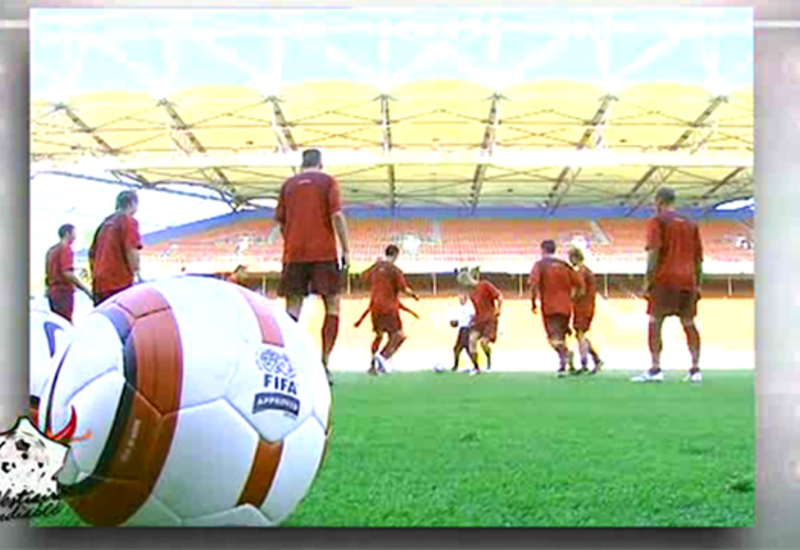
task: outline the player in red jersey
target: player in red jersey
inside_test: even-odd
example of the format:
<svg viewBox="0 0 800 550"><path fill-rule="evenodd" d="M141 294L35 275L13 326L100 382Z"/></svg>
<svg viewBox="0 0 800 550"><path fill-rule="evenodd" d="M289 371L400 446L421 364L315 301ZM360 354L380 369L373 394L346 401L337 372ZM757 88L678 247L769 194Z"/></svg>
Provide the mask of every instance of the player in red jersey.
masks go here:
<svg viewBox="0 0 800 550"><path fill-rule="evenodd" d="M53 246L47 251L45 260L46 268L46 294L52 311L60 315L71 322L74 309L74 289L78 288L92 298L91 290L74 274L74 257L72 245L76 238L74 225L66 224L58 229L59 243Z"/></svg>
<svg viewBox="0 0 800 550"><path fill-rule="evenodd" d="M544 327L550 344L559 355L559 368L557 372L559 377L564 376L568 364L570 373L574 373L573 353L568 350L565 338L570 335L569 322L574 299L579 298L584 292L582 280L568 263L556 257L556 243L552 240L546 240L541 243L542 258L534 264L529 279L531 290L532 313L538 313L537 296L541 302Z"/></svg>
<svg viewBox="0 0 800 550"><path fill-rule="evenodd" d="M588 372L588 356L591 355L594 363L594 367L589 374L597 374L604 364L586 335L589 331L594 317L596 297L596 286L594 273L585 265L583 252L577 248L572 248L569 253L569 259L581 280L584 290L584 294L574 300L572 315L576 340L578 341L581 366L580 372Z"/></svg>
<svg viewBox="0 0 800 550"><path fill-rule="evenodd" d="M699 228L695 223L677 214L674 209L675 193L671 188L660 188L656 195L656 215L649 220L647 227L647 244L648 260L645 281L645 291L648 303L647 311L649 316L648 341L652 359L651 369L632 379L637 382L661 382L663 378L660 362L662 343L661 331L665 317L678 316L683 326L692 360L692 364L685 381L702 382L702 374L699 366L700 352L700 335L694 321L697 311L697 303L700 297L699 286L702 274L703 251Z"/></svg>
<svg viewBox="0 0 800 550"><path fill-rule="evenodd" d="M134 191L123 191L117 196L115 213L105 219L95 233L89 252L89 261L92 278L92 287L94 303L98 305L112 296L130 287L136 282L141 282L140 269L140 251L142 246L138 222L134 217L138 208L138 197Z"/></svg>
<svg viewBox="0 0 800 550"><path fill-rule="evenodd" d="M472 374L481 373L477 361L477 344L479 343L487 358L487 370L491 370L491 358L492 354L491 345L497 341L498 323L502 308L503 299L501 293L494 285L487 281L478 281L469 271L463 271L458 274L457 279L458 284L468 292L475 309L475 313L471 326L468 352L474 366Z"/></svg>
<svg viewBox="0 0 800 550"><path fill-rule="evenodd" d="M349 264L349 244L345 218L342 209L339 185L335 178L323 172L322 158L319 150L309 149L302 153L302 171L285 181L281 189L276 212L276 219L280 226L284 242L283 255L283 271L278 294L286 298L286 308L289 315L297 321L300 317L304 298L312 293L322 296L325 306L325 318L322 329L322 361L328 375L329 382L332 382L328 366L330 356L338 336L342 274L347 271ZM337 236L341 249L341 266L337 260Z"/></svg>
<svg viewBox="0 0 800 550"><path fill-rule="evenodd" d="M400 317L400 310L405 309L418 318L416 314L403 306L398 299L401 293L410 296L419 302L419 296L410 288L402 271L395 265L401 251L394 245L389 245L385 251L385 258L378 261L365 271L362 275L369 283L371 290L369 307L375 336L371 348L373 356L369 373L386 372L386 364L405 341L407 337L403 331L402 321ZM383 341L384 335L388 336L388 340L380 354L379 349ZM361 319L356 325L360 325Z"/></svg>

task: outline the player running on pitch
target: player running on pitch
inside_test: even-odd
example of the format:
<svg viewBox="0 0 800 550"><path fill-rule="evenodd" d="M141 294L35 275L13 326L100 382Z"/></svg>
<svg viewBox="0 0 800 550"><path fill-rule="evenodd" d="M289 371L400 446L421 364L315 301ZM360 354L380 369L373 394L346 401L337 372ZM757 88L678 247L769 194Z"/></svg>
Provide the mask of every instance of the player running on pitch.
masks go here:
<svg viewBox="0 0 800 550"><path fill-rule="evenodd" d="M683 326L692 360L692 365L684 381L699 383L703 380L699 365L700 353L700 335L694 321L697 311L697 303L700 297L699 286L702 274L703 251L699 228L695 223L679 215L674 211L675 193L672 188L660 188L656 195L656 215L649 220L647 228L647 245L648 259L644 290L647 296L649 321L648 341L652 359L651 369L631 379L636 382L662 382L664 377L660 364L662 345L661 333L665 317L678 316Z"/></svg>
<svg viewBox="0 0 800 550"><path fill-rule="evenodd" d="M595 274L585 265L583 252L577 248L572 248L569 253L569 258L583 284L584 291L583 295L575 299L573 305L572 318L573 328L578 345L581 364L580 373L589 372L594 375L602 369L603 363L586 334L589 332L594 317L596 296ZM588 372L588 358L590 354L595 365L592 370Z"/></svg>
<svg viewBox="0 0 800 550"><path fill-rule="evenodd" d="M402 321L400 317L400 310L404 309L417 318L417 314L402 305L399 300L399 295L403 293L419 301L418 295L410 288L402 270L395 265L401 251L394 245L389 245L385 251L385 258L379 260L365 271L362 275L369 283L371 291L368 309L371 314L373 329L375 336L371 348L373 356L368 373L386 372L386 364L399 349L407 337L403 331ZM389 338L382 351L378 352L385 335ZM367 312L365 312L355 326L359 327Z"/></svg>
<svg viewBox="0 0 800 550"><path fill-rule="evenodd" d="M569 263L555 257L556 245L553 240L546 240L541 243L542 258L534 264L530 276L532 312L538 313L537 296L541 300L543 322L549 343L559 355L559 368L557 372L559 377L565 376L568 364L570 373L575 373L573 362L574 354L567 348L566 337L570 335L569 322L574 299L580 297L584 292L582 280Z"/></svg>
<svg viewBox="0 0 800 550"><path fill-rule="evenodd" d="M299 320L305 297L312 293L323 297L325 308L325 318L322 328L322 361L330 383L332 384L328 363L338 335L340 307L340 290L343 273L347 271L349 263L349 244L345 218L342 209L339 185L335 178L323 172L322 156L319 150L309 149L302 153L302 171L285 181L281 189L275 216L280 226L284 242L282 275L278 295L285 297L287 313L295 320ZM341 249L341 265L337 261L337 236Z"/></svg>
<svg viewBox="0 0 800 550"><path fill-rule="evenodd" d="M477 344L479 343L487 358L487 370L491 370L491 345L497 341L498 323L501 312L503 300L501 293L494 285L487 281L478 281L469 271L463 271L458 274L457 279L458 284L468 292L475 309L475 314L470 328L469 347L468 352L473 363L474 367L471 374L477 374L481 373L477 360Z"/></svg>

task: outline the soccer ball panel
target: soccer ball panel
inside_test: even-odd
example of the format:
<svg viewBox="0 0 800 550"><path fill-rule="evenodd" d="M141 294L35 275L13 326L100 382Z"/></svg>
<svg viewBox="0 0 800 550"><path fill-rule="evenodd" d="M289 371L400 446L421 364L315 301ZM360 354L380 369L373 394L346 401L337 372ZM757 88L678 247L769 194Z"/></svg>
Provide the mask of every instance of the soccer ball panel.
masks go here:
<svg viewBox="0 0 800 550"><path fill-rule="evenodd" d="M324 431L316 421L310 419L286 438L283 443L283 454L268 495L261 508L270 520L279 523L287 517L303 499L314 480L321 462L326 438Z"/></svg>
<svg viewBox="0 0 800 550"><path fill-rule="evenodd" d="M255 430L226 401L220 400L212 403L182 410L179 415L169 455L154 489L154 495L162 502L182 518L198 517L223 511L236 506L248 477L259 438Z"/></svg>
<svg viewBox="0 0 800 550"><path fill-rule="evenodd" d="M176 527L182 525L181 518L153 496L151 495L147 500L135 513L131 518L122 525L129 526L143 525L155 527Z"/></svg>
<svg viewBox="0 0 800 550"><path fill-rule="evenodd" d="M235 286L204 278L186 277L156 282L152 285L169 303L179 331L183 356L183 381L180 406L189 407L214 400L222 396L227 385L236 370L241 356L237 352L246 342L260 342L260 332L257 322Z"/></svg>
<svg viewBox="0 0 800 550"><path fill-rule="evenodd" d="M73 337L74 329L68 321L53 313L39 309L32 309L30 313L29 332L29 395L37 399L41 397L55 364L60 360Z"/></svg>
<svg viewBox="0 0 800 550"><path fill-rule="evenodd" d="M183 525L191 527L224 527L228 526L249 527L270 527L274 525L266 518L262 512L252 505L243 505L233 509L210 515L191 519L185 521Z"/></svg>
<svg viewBox="0 0 800 550"><path fill-rule="evenodd" d="M92 381L79 391L75 396L62 406L54 407L53 418L53 430L56 434L68 425L71 419L62 416L70 413L75 408L75 440L71 442L69 455L74 459L80 471L87 474L94 473L106 442L110 435L120 402L125 382L124 378L120 373L111 371ZM62 483L74 482L74 479L62 478Z"/></svg>

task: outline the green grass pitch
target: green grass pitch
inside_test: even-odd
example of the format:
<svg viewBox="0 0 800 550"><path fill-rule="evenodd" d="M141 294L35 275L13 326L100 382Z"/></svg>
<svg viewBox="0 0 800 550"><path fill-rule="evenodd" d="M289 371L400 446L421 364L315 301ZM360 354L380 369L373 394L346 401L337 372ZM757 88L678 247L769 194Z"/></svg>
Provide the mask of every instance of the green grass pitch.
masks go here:
<svg viewBox="0 0 800 550"><path fill-rule="evenodd" d="M408 373L375 378L353 373L337 375L334 390L334 423L328 458L310 493L284 525L294 527L464 527L468 526L591 527L738 527L754 525L755 441L754 372L708 371L701 386L681 383L682 373L670 373L662 384L632 384L627 379L630 373L605 372L596 377L557 379L550 373L492 373L476 377L460 374ZM39 526L80 525L79 521L67 508L60 516L34 521Z"/></svg>

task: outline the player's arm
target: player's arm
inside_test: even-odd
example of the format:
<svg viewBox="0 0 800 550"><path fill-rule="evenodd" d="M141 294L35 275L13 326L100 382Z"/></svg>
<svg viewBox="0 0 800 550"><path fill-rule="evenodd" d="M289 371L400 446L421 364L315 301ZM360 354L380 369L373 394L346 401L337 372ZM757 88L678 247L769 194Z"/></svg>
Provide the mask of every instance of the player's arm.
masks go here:
<svg viewBox="0 0 800 550"><path fill-rule="evenodd" d="M415 312L406 306L401 302L399 305L399 309L400 309L407 312L412 315L412 316L418 320L420 319L419 315Z"/></svg>
<svg viewBox="0 0 800 550"><path fill-rule="evenodd" d="M419 301L419 297L413 290L408 283L407 280L402 272L398 270L397 272L398 276L398 284L401 293L412 298L416 301Z"/></svg>
<svg viewBox="0 0 800 550"><path fill-rule="evenodd" d="M369 313L371 309L369 304L367 307L355 324L354 323L355 328L358 328L363 322Z"/></svg>
<svg viewBox="0 0 800 550"><path fill-rule="evenodd" d="M125 232L125 240L124 244L125 248L127 261L136 282L141 282L140 265L140 249L142 248L141 239L138 226L138 222L132 218L127 218Z"/></svg>
<svg viewBox="0 0 800 550"><path fill-rule="evenodd" d="M538 287L538 283L540 276L538 262L534 267L530 275L529 280L531 296L531 300L532 310L535 314L537 311L537 303Z"/></svg>
<svg viewBox="0 0 800 550"><path fill-rule="evenodd" d="M332 223L337 237L341 247L342 261L342 270L348 270L350 263L350 252L349 237L347 229L346 219L342 210L341 197L338 182L334 179L332 179L329 186L328 193L328 202L329 210L332 214Z"/></svg>
<svg viewBox="0 0 800 550"><path fill-rule="evenodd" d="M699 228L695 226L695 246L696 252L695 265L696 281L698 288L701 286L703 277L703 252L702 241L700 235Z"/></svg>
<svg viewBox="0 0 800 550"><path fill-rule="evenodd" d="M75 274L73 268L68 270L62 271L62 277L84 293L91 298L92 294L89 288Z"/></svg>
<svg viewBox="0 0 800 550"><path fill-rule="evenodd" d="M499 317L502 311L503 299L502 293L498 290L495 289L496 295L495 294L496 311L496 315Z"/></svg>
<svg viewBox="0 0 800 550"><path fill-rule="evenodd" d="M571 283L571 295L573 301L577 300L584 296L586 292L586 287L585 283L584 274L576 272L575 270L571 270L570 276L572 280Z"/></svg>
<svg viewBox="0 0 800 550"><path fill-rule="evenodd" d="M279 195L278 201L275 212L275 220L278 224L280 228L281 236L285 238L284 230L286 219L285 215L284 194L283 186Z"/></svg>
<svg viewBox="0 0 800 550"><path fill-rule="evenodd" d="M643 286L643 291L648 294L653 284L655 275L659 262L660 251L662 244L663 235L662 235L660 222L654 218L648 222L646 251L647 253L647 260L646 271Z"/></svg>

